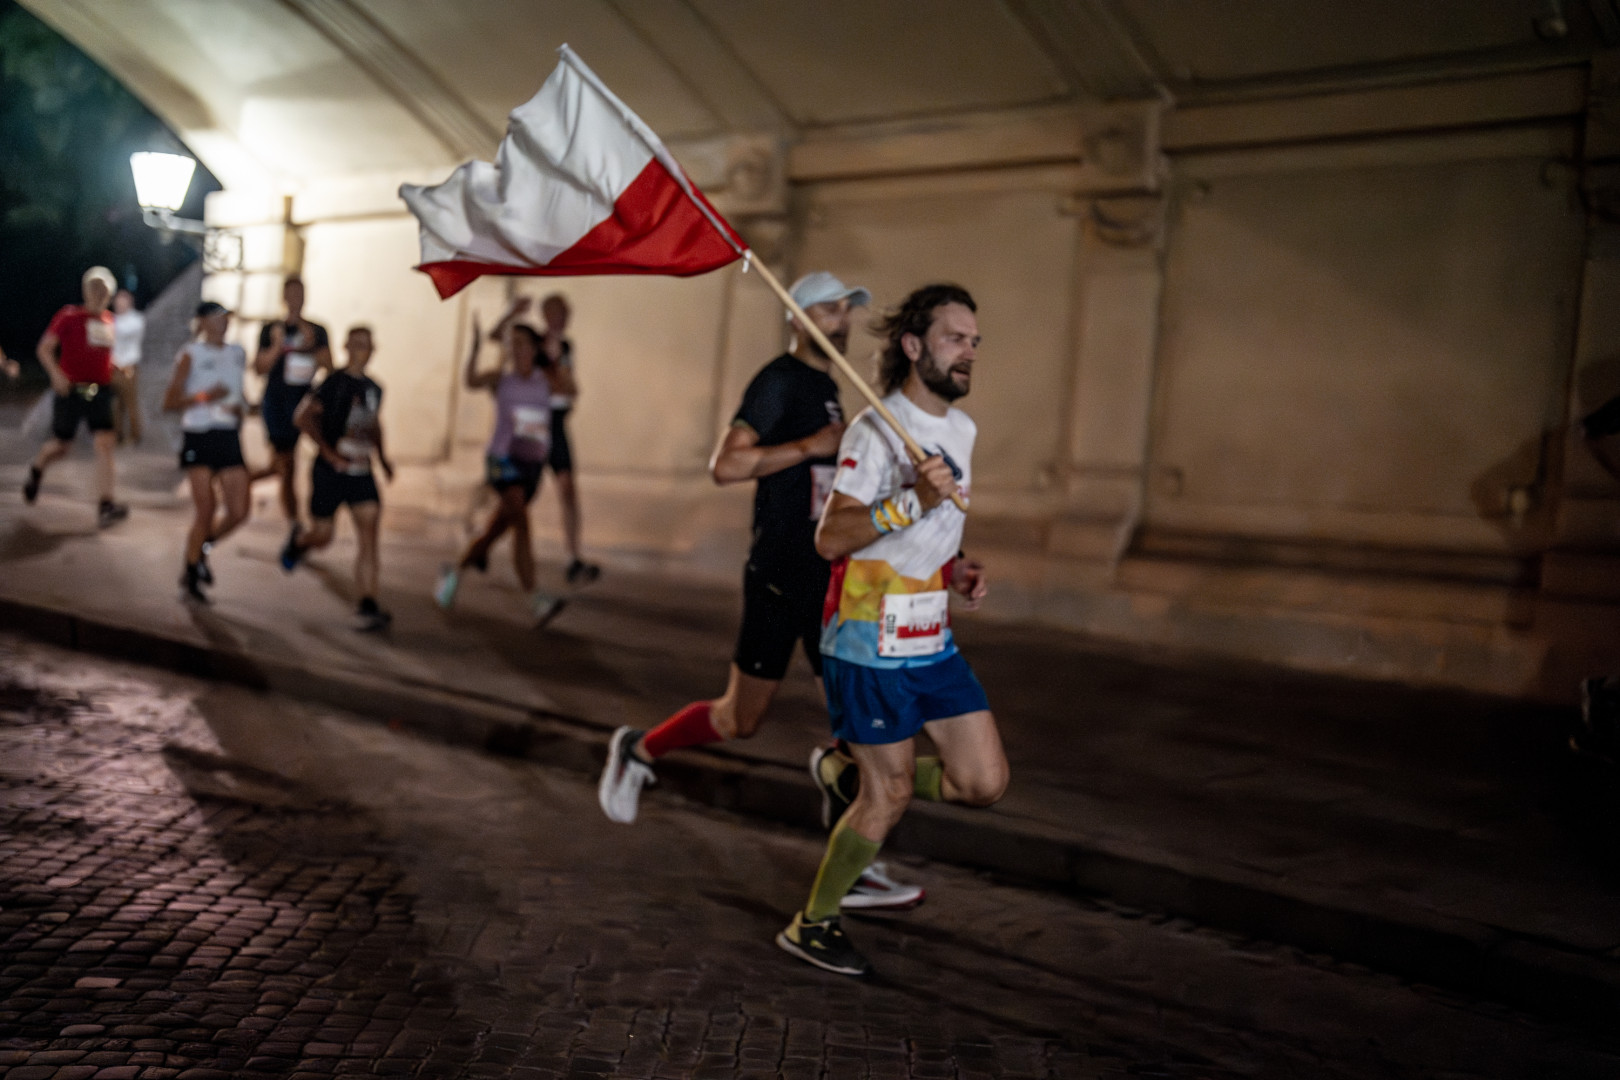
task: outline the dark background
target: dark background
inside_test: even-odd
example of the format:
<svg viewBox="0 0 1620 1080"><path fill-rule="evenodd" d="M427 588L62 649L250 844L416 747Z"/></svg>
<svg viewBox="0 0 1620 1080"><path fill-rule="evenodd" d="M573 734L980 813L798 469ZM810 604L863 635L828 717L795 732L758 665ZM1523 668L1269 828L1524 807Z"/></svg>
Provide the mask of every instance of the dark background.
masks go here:
<svg viewBox="0 0 1620 1080"><path fill-rule="evenodd" d="M127 159L136 150L187 152L174 134L121 84L63 38L11 0L0 0L0 298L0 348L23 364L24 383L44 383L32 350L58 307L80 300L80 276L90 265L106 265L143 307L198 255L182 240L171 240L143 224ZM181 216L200 219L205 195L221 186L199 163Z"/></svg>

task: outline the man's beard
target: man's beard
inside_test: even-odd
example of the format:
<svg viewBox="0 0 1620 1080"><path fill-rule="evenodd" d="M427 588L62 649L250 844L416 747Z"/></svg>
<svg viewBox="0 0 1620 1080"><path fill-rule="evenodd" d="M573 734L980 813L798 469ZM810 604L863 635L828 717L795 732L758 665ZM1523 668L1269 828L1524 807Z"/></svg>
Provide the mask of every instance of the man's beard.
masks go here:
<svg viewBox="0 0 1620 1080"><path fill-rule="evenodd" d="M925 344L922 355L916 362L916 369L920 379L926 388L947 402L958 400L968 393L968 389L958 385L954 380L951 368L942 368Z"/></svg>
<svg viewBox="0 0 1620 1080"><path fill-rule="evenodd" d="M843 355L847 349L847 332L843 333L831 334L826 335L830 343ZM810 336L808 342L811 352L816 356L822 359L831 359L814 336Z"/></svg>

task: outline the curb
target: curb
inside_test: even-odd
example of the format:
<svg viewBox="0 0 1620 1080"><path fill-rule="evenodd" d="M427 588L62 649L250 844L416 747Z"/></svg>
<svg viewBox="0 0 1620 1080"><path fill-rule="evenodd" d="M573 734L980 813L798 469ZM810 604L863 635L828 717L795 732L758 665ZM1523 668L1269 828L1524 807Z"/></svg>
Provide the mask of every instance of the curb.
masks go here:
<svg viewBox="0 0 1620 1080"><path fill-rule="evenodd" d="M1306 890L1286 892L1258 876L1249 882L1129 851L999 815L938 804L915 804L886 844L888 848L1071 893L1101 897L1124 906L1187 918L1198 924L1290 946L1607 1031L1620 1011L1620 964L1606 956L1482 924L1447 919L1424 912L1389 913L1354 908L1337 897L1309 896ZM610 728L586 720L437 688L249 656L30 603L0 599L0 627L49 643L340 708L437 741L596 775L603 765ZM659 764L659 787L700 804L819 832L820 796L804 770L709 749L679 752Z"/></svg>

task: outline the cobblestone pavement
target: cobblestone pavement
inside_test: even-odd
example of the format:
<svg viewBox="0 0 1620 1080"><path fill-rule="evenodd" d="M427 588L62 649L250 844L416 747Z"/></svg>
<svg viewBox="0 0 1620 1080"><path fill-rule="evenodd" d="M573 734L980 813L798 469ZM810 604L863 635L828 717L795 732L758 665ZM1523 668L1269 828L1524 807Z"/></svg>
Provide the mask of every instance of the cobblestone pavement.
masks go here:
<svg viewBox="0 0 1620 1080"><path fill-rule="evenodd" d="M328 711L0 637L0 1075L7 1080L373 1075L431 1077L1129 1077L1616 1077L1620 1053L1580 1033L1287 950L913 862L896 869L929 886L930 902L906 916L851 924L881 973L866 983L823 975L781 955L770 939L801 899L821 849L814 837L769 829L653 794L633 829L604 822L582 777L427 743Z"/></svg>

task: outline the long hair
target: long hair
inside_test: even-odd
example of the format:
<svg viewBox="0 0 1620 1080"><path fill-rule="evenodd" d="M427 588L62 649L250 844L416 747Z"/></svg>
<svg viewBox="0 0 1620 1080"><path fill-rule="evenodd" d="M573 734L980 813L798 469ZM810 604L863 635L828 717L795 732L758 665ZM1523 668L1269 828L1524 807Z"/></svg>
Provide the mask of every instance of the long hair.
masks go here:
<svg viewBox="0 0 1620 1080"><path fill-rule="evenodd" d="M903 335L910 334L923 338L933 322L935 309L945 304L956 303L976 312L976 303L964 288L950 283L936 283L919 288L906 297L899 306L872 323L872 331L886 340L878 361L877 379L884 394L892 393L903 385L910 372L912 363L901 345Z"/></svg>

